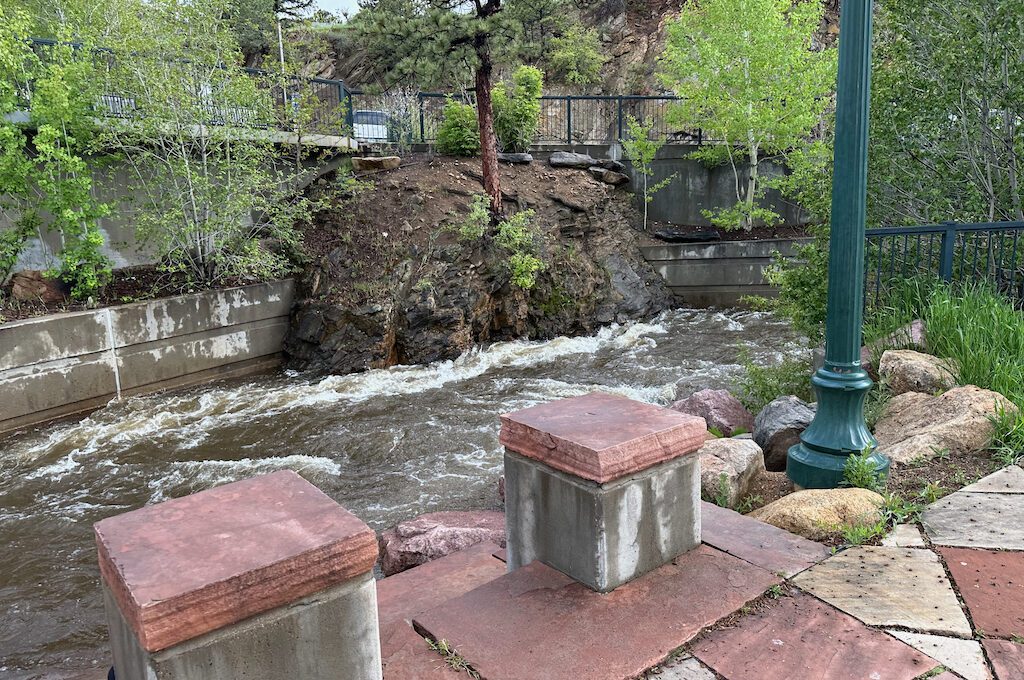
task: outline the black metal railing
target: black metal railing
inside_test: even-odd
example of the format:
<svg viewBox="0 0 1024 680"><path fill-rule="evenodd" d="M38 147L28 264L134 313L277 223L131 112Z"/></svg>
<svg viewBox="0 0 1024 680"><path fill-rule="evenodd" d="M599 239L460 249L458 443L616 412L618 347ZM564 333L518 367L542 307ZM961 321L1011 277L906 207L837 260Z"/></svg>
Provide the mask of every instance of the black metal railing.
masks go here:
<svg viewBox="0 0 1024 680"><path fill-rule="evenodd" d="M869 306L883 303L894 285L913 278L936 278L949 282L986 282L1018 304L1024 304L1024 222L968 224L948 223L924 226L871 229L867 231L866 276L865 286L866 302Z"/></svg>
<svg viewBox="0 0 1024 680"><path fill-rule="evenodd" d="M611 95L606 96L576 95L543 95L541 99L541 108L535 144L612 144L628 136L628 121L631 116L650 128L650 137L677 144L699 144L706 140L701 129L679 130L668 122L668 107L679 98L672 96ZM431 144L437 141L437 133L443 119L443 109L449 94L422 92L411 95L397 105L394 95L384 94L377 95L354 91L352 95L354 117L354 136L361 141L376 143L392 143L403 140L421 144ZM387 124L360 123L361 119L370 120L380 116ZM455 99L472 103L473 97L456 94Z"/></svg>

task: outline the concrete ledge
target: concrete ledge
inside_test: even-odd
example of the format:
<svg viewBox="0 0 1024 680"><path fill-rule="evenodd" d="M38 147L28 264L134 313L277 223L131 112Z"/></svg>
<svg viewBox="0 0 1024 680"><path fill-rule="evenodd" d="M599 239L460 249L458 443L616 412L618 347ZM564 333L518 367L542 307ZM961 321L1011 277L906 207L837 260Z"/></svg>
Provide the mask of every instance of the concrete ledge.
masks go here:
<svg viewBox="0 0 1024 680"><path fill-rule="evenodd" d="M245 375L278 365L288 324L294 285L287 280L74 313L53 315L0 325L0 390L8 397L0 402L0 433L100 407L119 396L155 391L226 375Z"/></svg>

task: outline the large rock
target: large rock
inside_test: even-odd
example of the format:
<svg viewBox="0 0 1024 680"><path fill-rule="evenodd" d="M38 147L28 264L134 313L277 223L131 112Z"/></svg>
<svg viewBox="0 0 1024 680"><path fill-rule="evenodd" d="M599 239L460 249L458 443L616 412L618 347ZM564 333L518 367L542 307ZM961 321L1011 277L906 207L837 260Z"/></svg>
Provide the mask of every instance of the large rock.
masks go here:
<svg viewBox="0 0 1024 680"><path fill-rule="evenodd" d="M498 153L498 161L516 165L523 165L533 163L533 156L528 153Z"/></svg>
<svg viewBox="0 0 1024 680"><path fill-rule="evenodd" d="M499 512L475 511L471 512L445 512L429 513L401 523L382 533L379 539L381 568L384 575L388 576L486 541L505 547L505 527L504 514Z"/></svg>
<svg viewBox="0 0 1024 680"><path fill-rule="evenodd" d="M754 423L754 439L763 450L767 469L771 471L782 471L786 469L787 455L789 448L799 443L800 434L809 426L816 412L816 405L807 403L794 396L783 396L769 403L756 417Z"/></svg>
<svg viewBox="0 0 1024 680"><path fill-rule="evenodd" d="M549 166L559 168L570 168L586 170L598 164L596 160L587 154L583 154L571 152L558 151L551 154L549 161Z"/></svg>
<svg viewBox="0 0 1024 680"><path fill-rule="evenodd" d="M589 168L590 174L596 179L606 184L618 187L629 183L630 179L627 175L611 170L606 169L599 166L594 166Z"/></svg>
<svg viewBox="0 0 1024 680"><path fill-rule="evenodd" d="M752 440L723 438L708 440L698 452L700 459L702 496L706 499L716 501L725 500L730 507L735 507L749 492L756 477L765 470L764 458L760 447ZM724 494L728 498L720 498Z"/></svg>
<svg viewBox="0 0 1024 680"><path fill-rule="evenodd" d="M400 157L394 156L386 157L356 157L352 158L352 162L353 170L359 172L373 171L392 170L397 169L401 163Z"/></svg>
<svg viewBox="0 0 1024 680"><path fill-rule="evenodd" d="M926 334L925 325L922 320L915 320L891 333L887 336L879 339L861 348L861 362L863 367L874 381L879 378L875 363L876 357L880 358L880 353L890 348L897 349L911 349L921 351L926 351ZM816 368L821 366L816 364Z"/></svg>
<svg viewBox="0 0 1024 680"><path fill-rule="evenodd" d="M12 296L17 300L25 302L32 302L55 303L64 301L66 297L65 285L58 280L49 279L41 271L31 270L25 270L12 275Z"/></svg>
<svg viewBox="0 0 1024 680"><path fill-rule="evenodd" d="M920 459L927 459L943 453L958 454L985 450L994 432L992 418L998 413L1000 406L1014 413L1018 409L1000 394L973 386L956 387L940 396L909 392L893 398L886 407L875 428L875 434L880 450L898 464L905 464Z"/></svg>
<svg viewBox="0 0 1024 680"><path fill-rule="evenodd" d="M895 395L911 392L933 394L946 391L956 386L955 368L949 361L912 350L889 350L884 352L879 363L878 373Z"/></svg>
<svg viewBox="0 0 1024 680"><path fill-rule="evenodd" d="M881 508L885 501L881 495L872 491L856 488L841 488L826 490L806 490L795 492L752 512L750 516L777 527L812 540L824 540L841 532L845 528L852 526L871 526L881 519Z"/></svg>
<svg viewBox="0 0 1024 680"><path fill-rule="evenodd" d="M747 433L752 433L754 429L754 417L742 404L739 400L726 390L715 390L707 389L695 393L684 399L673 404L671 408L682 413L703 417L707 423L708 429L715 428L725 437L732 437L741 430Z"/></svg>

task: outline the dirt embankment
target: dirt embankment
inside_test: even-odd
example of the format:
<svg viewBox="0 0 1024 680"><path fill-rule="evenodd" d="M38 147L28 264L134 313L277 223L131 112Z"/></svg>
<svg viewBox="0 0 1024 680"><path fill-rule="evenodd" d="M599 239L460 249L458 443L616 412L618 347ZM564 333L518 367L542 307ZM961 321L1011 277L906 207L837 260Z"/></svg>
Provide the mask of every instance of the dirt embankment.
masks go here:
<svg viewBox="0 0 1024 680"><path fill-rule="evenodd" d="M507 214L529 209L536 211L534 248L545 267L532 290L523 290L512 284L508 251L495 243L492 232L478 239L464 239L452 228L465 220L473 195L482 192L476 162L444 158L408 158L400 169L365 177L373 184L349 201L318 215L305 235L310 260L302 279L301 294L286 347L292 367L338 373L453 358L477 344L512 338L543 338L592 332L601 325L653 316L673 303L661 277L640 257L633 223L637 217L629 192L601 183L584 170L554 169L538 162L525 166L503 166L501 177Z"/></svg>

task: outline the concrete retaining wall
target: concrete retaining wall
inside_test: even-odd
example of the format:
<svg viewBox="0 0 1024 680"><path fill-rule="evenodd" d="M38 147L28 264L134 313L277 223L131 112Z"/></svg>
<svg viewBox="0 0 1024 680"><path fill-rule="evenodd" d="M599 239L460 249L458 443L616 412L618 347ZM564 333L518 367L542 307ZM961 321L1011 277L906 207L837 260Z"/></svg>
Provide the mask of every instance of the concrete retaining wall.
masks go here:
<svg viewBox="0 0 1024 680"><path fill-rule="evenodd" d="M34 318L0 325L0 432L98 408L117 397L194 384L216 377L236 376L266 370L279 364L293 296L294 282L287 280L94 310Z"/></svg>
<svg viewBox="0 0 1024 680"><path fill-rule="evenodd" d="M777 240L722 242L710 244L648 246L641 249L643 255L666 281L673 292L682 302L694 306L715 306L724 307L737 306L743 296L759 295L772 296L776 291L764 281L764 270L771 264L775 251L789 257L794 255L796 246L807 242L807 239L783 239Z"/></svg>

